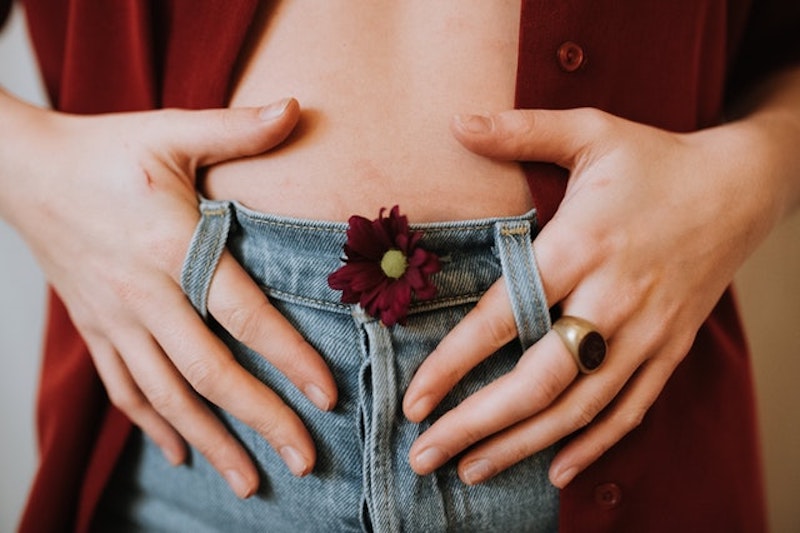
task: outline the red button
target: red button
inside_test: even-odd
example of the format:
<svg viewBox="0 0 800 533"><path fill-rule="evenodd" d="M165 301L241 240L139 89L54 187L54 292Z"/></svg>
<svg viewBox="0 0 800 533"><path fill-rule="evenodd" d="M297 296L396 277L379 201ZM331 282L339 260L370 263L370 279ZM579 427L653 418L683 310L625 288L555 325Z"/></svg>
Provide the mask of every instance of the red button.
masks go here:
<svg viewBox="0 0 800 533"><path fill-rule="evenodd" d="M579 69L585 62L585 54L583 49L577 44L568 40L558 48L557 57L560 65L563 70L567 72L573 72Z"/></svg>
<svg viewBox="0 0 800 533"><path fill-rule="evenodd" d="M613 509L620 505L622 498L622 489L615 483L605 483L597 486L594 491L595 501L597 504L605 509Z"/></svg>

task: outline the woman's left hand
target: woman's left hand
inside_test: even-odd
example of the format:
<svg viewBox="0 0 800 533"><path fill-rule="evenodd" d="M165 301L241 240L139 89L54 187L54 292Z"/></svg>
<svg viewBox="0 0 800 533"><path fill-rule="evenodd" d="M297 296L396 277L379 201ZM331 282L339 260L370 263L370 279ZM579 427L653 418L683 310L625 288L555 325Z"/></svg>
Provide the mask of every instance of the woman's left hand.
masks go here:
<svg viewBox="0 0 800 533"><path fill-rule="evenodd" d="M525 110L456 118L452 128L457 139L471 151L494 159L553 162L571 171L565 197L553 219L541 231L533 244L549 305L560 304L564 313L592 321L609 342L605 364L593 375L579 375L577 367L558 335L552 330L523 354L514 370L469 397L438 420L416 441L410 452L410 465L419 474L429 473L460 453L457 470L464 483L477 484L584 427L585 431L567 442L551 464L550 480L561 488L640 423L674 370L688 352L699 329L745 259L773 225L780 209L774 191L764 190L768 171L751 153L752 135L743 122L687 134L673 133L638 124L592 109L561 111ZM422 421L465 374L518 334L502 277L419 368L405 395L403 409L410 421Z"/></svg>

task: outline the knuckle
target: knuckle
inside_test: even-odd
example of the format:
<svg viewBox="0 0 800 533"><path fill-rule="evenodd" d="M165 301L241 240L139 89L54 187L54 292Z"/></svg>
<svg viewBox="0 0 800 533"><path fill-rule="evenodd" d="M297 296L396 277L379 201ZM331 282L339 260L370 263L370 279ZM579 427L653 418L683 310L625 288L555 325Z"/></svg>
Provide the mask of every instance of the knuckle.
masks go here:
<svg viewBox="0 0 800 533"><path fill-rule="evenodd" d="M536 111L526 112L504 113L497 116L495 120L495 136L498 149L502 149L509 150L514 153L524 153L527 149L531 139L536 137L538 124Z"/></svg>
<svg viewBox="0 0 800 533"><path fill-rule="evenodd" d="M122 278L114 281L113 288L114 292L120 302L129 305L137 303L141 300L141 292L132 280Z"/></svg>
<svg viewBox="0 0 800 533"><path fill-rule="evenodd" d="M311 348L307 341L298 335L282 342L279 346L277 343L273 349L263 349L263 356L268 360L288 378L297 384L310 376L314 379L318 379L326 372L324 363L322 359L318 359L312 355Z"/></svg>
<svg viewBox="0 0 800 533"><path fill-rule="evenodd" d="M585 129L593 135L598 136L603 136L611 131L614 123L611 115L597 108L585 107L574 111L579 114Z"/></svg>
<svg viewBox="0 0 800 533"><path fill-rule="evenodd" d="M590 424L602 410L605 406L605 403L600 398L592 397L587 401L581 402L576 405L572 416L573 422L576 427L584 427Z"/></svg>
<svg viewBox="0 0 800 533"><path fill-rule="evenodd" d="M108 388L107 393L110 403L127 415L132 418L137 418L139 414L151 406L143 395L137 391L132 390L127 388L123 389L117 388Z"/></svg>
<svg viewBox="0 0 800 533"><path fill-rule="evenodd" d="M222 110L218 113L216 113L215 117L219 123L220 129L224 135L234 136L241 132L243 128L242 129L241 113L237 112L239 110Z"/></svg>
<svg viewBox="0 0 800 533"><path fill-rule="evenodd" d="M516 439L505 443L504 448L505 462L508 464L514 464L530 456L533 452L529 444L524 440L518 440Z"/></svg>
<svg viewBox="0 0 800 533"><path fill-rule="evenodd" d="M152 292L146 288L141 278L133 273L126 270L119 269L105 280L108 284L110 288L112 297L116 299L118 304L123 308L131 311L136 312L142 309L150 299Z"/></svg>
<svg viewBox="0 0 800 533"><path fill-rule="evenodd" d="M460 429L457 442L459 448L463 448L479 441L483 439L486 435L484 430L477 426L469 424L464 424Z"/></svg>
<svg viewBox="0 0 800 533"><path fill-rule="evenodd" d="M96 340L105 338L105 333L103 325L94 312L91 311L87 306L79 305L71 305L68 309L68 314L73 324L87 342L89 350L93 357L97 357L106 351L97 347L101 344Z"/></svg>
<svg viewBox="0 0 800 533"><path fill-rule="evenodd" d="M264 416L248 424L260 434L266 438L271 442L275 442L282 439L287 440L287 434L292 432L294 428L293 422L296 418L295 412L285 405L285 403L270 409L269 416Z"/></svg>
<svg viewBox="0 0 800 533"><path fill-rule="evenodd" d="M158 235L157 238L149 238L143 245L144 251L154 262L158 267L169 274L172 279L179 280L182 264L188 250L191 237L188 223L185 233L183 228L175 228L179 231L173 231L168 235ZM192 222L196 225L196 220Z"/></svg>
<svg viewBox="0 0 800 533"><path fill-rule="evenodd" d="M622 435L618 436L620 437L616 437L611 441L605 439L597 440L593 440L587 444L589 457L593 459L596 459L600 457L608 451L618 439L622 437Z"/></svg>
<svg viewBox="0 0 800 533"><path fill-rule="evenodd" d="M613 251L610 240L611 236L609 229L601 224L585 224L563 223L558 226L559 241L552 243L554 249L551 253L555 254L562 268L568 268L573 275L585 275L593 269L607 261ZM585 251L577 257L573 252L576 248Z"/></svg>
<svg viewBox="0 0 800 533"><path fill-rule="evenodd" d="M269 141L274 132L273 128L269 128L265 131L255 128L263 127L265 123L260 121L256 122L252 120L253 116L251 110L241 109L226 109L220 111L217 119L221 136L230 143L235 143L238 148L244 153L253 154L263 151L264 147L264 143Z"/></svg>
<svg viewBox="0 0 800 533"><path fill-rule="evenodd" d="M476 306L475 311L478 321L477 327L483 337L489 340L492 346L499 347L504 345L512 339L516 333L516 325L512 316L494 316L487 307L488 304L481 299Z"/></svg>
<svg viewBox="0 0 800 533"><path fill-rule="evenodd" d="M300 372L304 369L308 369L309 365L308 354L309 347L307 341L299 334L289 336L281 342L280 350L285 356L283 357L282 366L289 370Z"/></svg>
<svg viewBox="0 0 800 533"><path fill-rule="evenodd" d="M621 428L627 433L640 426L644 419L647 412L647 408L642 406L636 406L623 410L618 416Z"/></svg>
<svg viewBox="0 0 800 533"><path fill-rule="evenodd" d="M281 425L278 421L278 417L266 417L251 424L251 427L261 435L270 440L274 439L279 431Z"/></svg>
<svg viewBox="0 0 800 533"><path fill-rule="evenodd" d="M228 305L220 309L213 312L214 315L230 334L241 342L247 345L251 345L254 340L257 339L262 326L262 321L258 319L263 316L263 312L269 305L266 300L263 300L255 306L235 305Z"/></svg>
<svg viewBox="0 0 800 533"><path fill-rule="evenodd" d="M528 388L528 394L527 401L532 408L540 409L548 405L563 392L563 387L559 378L552 370L546 369L538 369L539 378Z"/></svg>
<svg viewBox="0 0 800 533"><path fill-rule="evenodd" d="M533 111L521 112L502 113L496 116L494 120L495 125L502 139L511 142L517 142L520 136L527 136L534 133L537 125L537 113Z"/></svg>
<svg viewBox="0 0 800 533"><path fill-rule="evenodd" d="M197 391L204 396L208 397L209 393L214 390L223 374L220 362L214 358L207 357L205 358L197 358L188 363L182 373L191 386Z"/></svg>
<svg viewBox="0 0 800 533"><path fill-rule="evenodd" d="M680 336L673 344L665 349L665 366L662 375L665 382L675 369L691 350L692 347L695 341L696 333L693 335Z"/></svg>
<svg viewBox="0 0 800 533"><path fill-rule="evenodd" d="M165 387L153 387L146 391L147 400L149 400L151 406L159 413L166 415L173 413L180 413L184 411L182 407L186 402L181 392Z"/></svg>
<svg viewBox="0 0 800 533"><path fill-rule="evenodd" d="M217 469L221 465L230 464L236 445L232 443L227 434L220 430L212 429L199 438L192 439L191 445Z"/></svg>

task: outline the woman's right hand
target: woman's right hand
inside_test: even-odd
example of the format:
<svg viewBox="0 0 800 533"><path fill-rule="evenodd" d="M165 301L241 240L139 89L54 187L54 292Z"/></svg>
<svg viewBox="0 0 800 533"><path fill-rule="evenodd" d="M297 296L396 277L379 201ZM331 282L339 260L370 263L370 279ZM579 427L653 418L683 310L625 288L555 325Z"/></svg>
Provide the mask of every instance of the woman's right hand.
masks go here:
<svg viewBox="0 0 800 533"><path fill-rule="evenodd" d="M261 433L296 475L305 475L313 468L316 455L312 439L299 417L272 391L239 365L222 342L211 332L179 288L182 261L200 216L194 178L199 167L265 152L283 141L299 119L299 106L292 98L261 108L190 111L171 110L89 116L68 115L26 106L0 91L0 215L16 227L34 253L47 278L66 305L72 319L87 345L112 402L149 435L174 465L186 460L186 441L200 451L225 478L238 497L247 497L257 490L259 475L249 455L202 400L207 399ZM237 262L225 251L213 278L208 298L209 313L236 338L258 352L285 374L319 409L332 409L338 396L333 376L321 357L277 311Z"/></svg>

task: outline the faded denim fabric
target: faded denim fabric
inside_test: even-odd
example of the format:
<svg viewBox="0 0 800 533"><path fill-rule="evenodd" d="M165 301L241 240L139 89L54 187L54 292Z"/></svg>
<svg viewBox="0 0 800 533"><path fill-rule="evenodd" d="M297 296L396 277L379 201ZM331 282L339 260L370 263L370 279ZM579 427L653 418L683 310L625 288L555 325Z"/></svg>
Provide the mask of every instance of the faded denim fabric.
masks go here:
<svg viewBox="0 0 800 533"><path fill-rule="evenodd" d="M273 304L327 360L339 386L339 401L333 412L320 412L269 362L229 336L211 317L208 321L243 366L277 392L304 420L317 446L318 458L314 471L305 478L295 478L262 436L224 412L217 411L257 461L263 475L260 491L247 501L238 500L220 477L196 451L187 465L171 468L155 445L137 431L102 504L98 524L114 530L332 532L360 531L423 532L557 531L559 491L550 484L546 475L555 450L548 449L518 464L485 483L470 487L459 481L453 460L432 475L418 476L409 468L407 456L412 443L432 422L475 391L512 369L523 351L550 329L550 318L531 245L536 229L535 212L518 217L412 225L425 233L421 246L440 255L443 270L432 277L439 291L435 299L411 305L407 325L387 328L355 306L340 303L340 294L327 286L327 276L340 266L347 225L264 215L235 203L203 201L202 218L188 253L182 279L187 296L204 316L207 291L223 242L259 284ZM409 423L401 412L402 396L419 365L498 277L504 274L519 331L519 342L511 342L468 374L423 424Z"/></svg>

